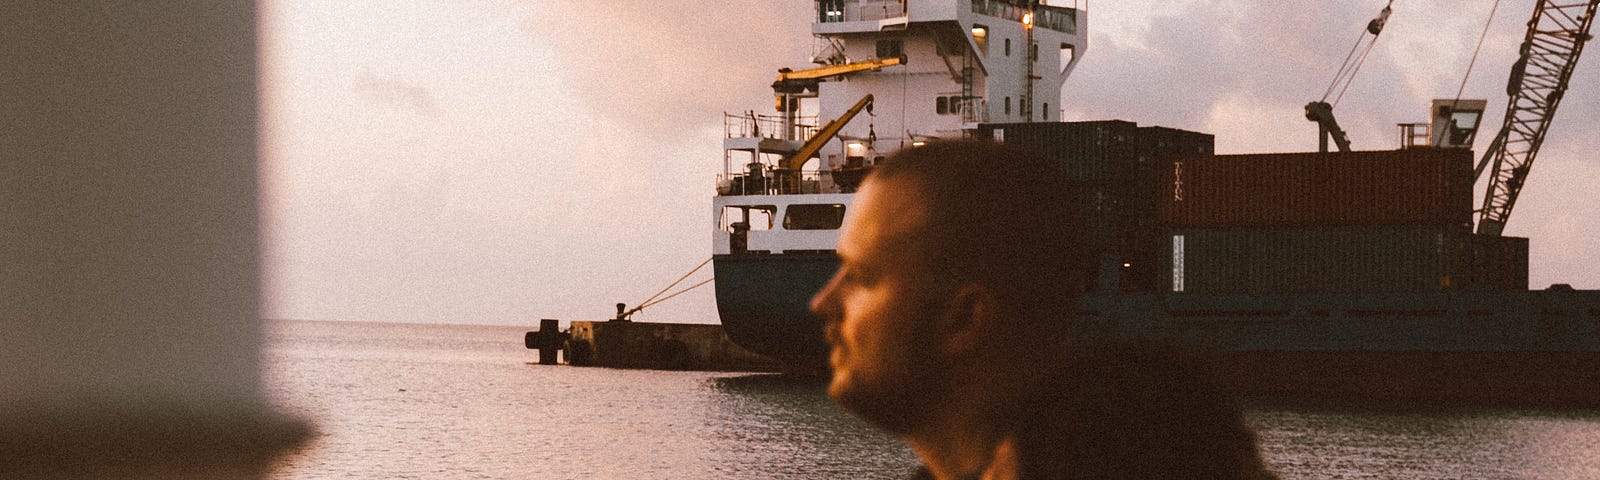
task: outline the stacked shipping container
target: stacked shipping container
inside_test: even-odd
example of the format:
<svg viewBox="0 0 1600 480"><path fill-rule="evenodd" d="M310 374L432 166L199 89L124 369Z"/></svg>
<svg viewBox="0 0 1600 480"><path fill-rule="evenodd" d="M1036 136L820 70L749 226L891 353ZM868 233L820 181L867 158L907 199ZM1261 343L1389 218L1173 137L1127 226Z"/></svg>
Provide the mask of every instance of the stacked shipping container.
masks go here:
<svg viewBox="0 0 1600 480"><path fill-rule="evenodd" d="M1466 235L1456 244L1457 266L1451 287L1456 289L1471 290L1516 291L1527 290L1529 285L1528 268L1529 242L1527 238L1477 235Z"/></svg>
<svg viewBox="0 0 1600 480"><path fill-rule="evenodd" d="M1213 135L1115 120L1092 122L989 124L980 127L978 136L1034 149L1056 160L1081 193L1080 206L1090 226L1085 234L1107 254L1100 288L1132 292L1178 291L1196 293L1281 292L1404 292L1525 289L1527 284L1527 239L1482 237L1470 234L1472 204L1471 151L1463 149L1418 148L1376 152L1213 155Z"/></svg>
<svg viewBox="0 0 1600 480"><path fill-rule="evenodd" d="M1393 151L1334 153L1295 153L1209 156L1175 160L1160 182L1172 191L1161 197L1159 223L1174 227L1317 227L1351 225L1419 225L1466 229L1471 223L1472 197L1471 151L1463 149L1416 148Z"/></svg>
<svg viewBox="0 0 1600 480"><path fill-rule="evenodd" d="M1464 149L1412 148L1398 151L1229 155L1175 159L1162 181L1173 193L1162 197L1157 220L1166 228L1169 254L1162 257L1168 291L1202 293L1425 292L1429 291L1526 289L1526 239L1480 237L1469 233L1472 207L1471 151Z"/></svg>
<svg viewBox="0 0 1600 480"><path fill-rule="evenodd" d="M1108 253L1106 264L1111 271L1100 280L1102 287L1132 292L1157 290L1161 285L1159 254L1163 237L1156 221L1163 173L1170 169L1173 158L1211 155L1214 150L1214 136L1207 134L1162 127L1141 127L1132 122L1112 120L1108 121L987 124L980 126L978 136L1033 149L1056 161L1080 193L1080 209L1090 225L1086 233L1093 243Z"/></svg>

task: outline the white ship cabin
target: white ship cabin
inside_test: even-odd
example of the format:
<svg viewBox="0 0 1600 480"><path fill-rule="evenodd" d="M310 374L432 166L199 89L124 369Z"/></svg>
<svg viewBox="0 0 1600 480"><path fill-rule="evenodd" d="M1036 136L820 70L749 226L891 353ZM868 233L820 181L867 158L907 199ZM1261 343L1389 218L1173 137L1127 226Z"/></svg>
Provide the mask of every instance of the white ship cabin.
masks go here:
<svg viewBox="0 0 1600 480"><path fill-rule="evenodd" d="M1077 1L978 0L817 0L812 22L814 65L783 67L774 83L774 109L725 115L724 170L717 180L715 254L832 251L849 197L866 171L888 152L928 141L968 136L981 123L1060 121L1062 86L1086 48L1088 17Z"/></svg>

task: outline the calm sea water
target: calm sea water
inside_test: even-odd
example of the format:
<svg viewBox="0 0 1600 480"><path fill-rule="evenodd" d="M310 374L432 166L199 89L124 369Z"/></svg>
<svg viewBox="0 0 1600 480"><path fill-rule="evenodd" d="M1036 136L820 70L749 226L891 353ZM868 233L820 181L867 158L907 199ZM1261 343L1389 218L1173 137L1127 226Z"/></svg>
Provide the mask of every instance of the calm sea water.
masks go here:
<svg viewBox="0 0 1600 480"><path fill-rule="evenodd" d="M904 478L917 460L898 439L881 434L830 404L820 385L755 374L621 370L529 365L536 355L522 347L523 327L496 327L285 321L270 323L266 359L268 391L281 408L313 420L319 432L302 451L284 460L274 479L588 479L683 478L734 479ZM1432 478L1511 478L1600 479L1600 412L1460 409L1445 410L1380 409L1326 406L1253 407L1248 417L1261 436L1266 459L1284 479Z"/></svg>

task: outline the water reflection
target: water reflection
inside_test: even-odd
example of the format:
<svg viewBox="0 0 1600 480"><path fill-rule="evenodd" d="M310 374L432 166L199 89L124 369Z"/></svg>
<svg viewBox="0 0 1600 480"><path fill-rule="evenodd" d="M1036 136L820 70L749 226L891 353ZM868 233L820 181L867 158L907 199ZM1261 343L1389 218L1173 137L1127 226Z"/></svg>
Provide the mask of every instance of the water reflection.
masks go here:
<svg viewBox="0 0 1600 480"><path fill-rule="evenodd" d="M778 376L526 365L533 355L521 346L522 328L282 322L273 324L264 358L268 394L288 410L315 420L319 432L304 451L288 459L270 478L288 480L360 478L654 478L723 479L904 478L917 461L901 440L881 433L832 404L822 383ZM1259 433L1267 462L1285 479L1318 478L1600 478L1600 412L1419 408L1387 409L1327 404L1323 405L1250 405L1246 418Z"/></svg>
<svg viewBox="0 0 1600 480"><path fill-rule="evenodd" d="M726 465L760 464L763 473L788 478L902 478L917 465L917 460L901 440L878 431L859 419L840 410L825 396L825 382L814 379L800 379L775 375L750 375L708 379L707 384L712 394L712 410L706 413L712 424L719 426L720 433L715 444ZM725 471L733 478L749 472Z"/></svg>
<svg viewBox="0 0 1600 480"><path fill-rule="evenodd" d="M1600 412L1419 407L1398 408L1332 404L1312 405L1252 406L1247 418L1260 435L1265 456L1283 478L1600 478Z"/></svg>

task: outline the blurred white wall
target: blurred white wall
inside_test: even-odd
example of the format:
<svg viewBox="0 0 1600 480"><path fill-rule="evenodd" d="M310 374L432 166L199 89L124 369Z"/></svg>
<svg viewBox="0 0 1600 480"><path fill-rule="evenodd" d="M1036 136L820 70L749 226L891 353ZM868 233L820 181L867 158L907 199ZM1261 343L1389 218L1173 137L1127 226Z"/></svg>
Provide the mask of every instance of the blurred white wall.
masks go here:
<svg viewBox="0 0 1600 480"><path fill-rule="evenodd" d="M260 386L261 328L258 324L256 21L253 1L103 1L11 0L0 6L0 323L0 478L255 478L270 458L305 435L303 424L279 416L266 405Z"/></svg>

